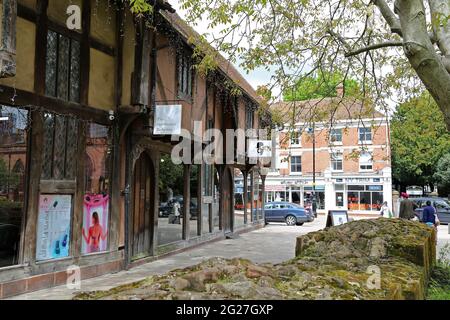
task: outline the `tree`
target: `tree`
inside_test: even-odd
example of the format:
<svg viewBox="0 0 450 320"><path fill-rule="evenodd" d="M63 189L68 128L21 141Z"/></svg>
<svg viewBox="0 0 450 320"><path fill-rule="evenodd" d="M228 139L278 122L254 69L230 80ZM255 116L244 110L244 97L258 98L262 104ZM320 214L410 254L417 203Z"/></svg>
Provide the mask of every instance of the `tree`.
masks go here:
<svg viewBox="0 0 450 320"><path fill-rule="evenodd" d="M441 195L446 196L450 195L450 149L449 152L442 157L438 162L435 174L434 173L434 178L437 184L438 184L439 192Z"/></svg>
<svg viewBox="0 0 450 320"><path fill-rule="evenodd" d="M283 97L284 101L302 101L320 98L331 97L337 97L337 87L344 83L343 88L345 96L356 96L361 92L357 81L350 79L345 80L343 75L336 72L332 74L319 74L318 76L312 75L304 78L297 82L297 83L292 89L285 91Z"/></svg>
<svg viewBox="0 0 450 320"><path fill-rule="evenodd" d="M391 145L392 151L393 173L394 179L404 186L413 185L435 185L435 173L437 172L438 164L443 155L450 151L450 135L446 130L445 123L441 112L436 104L428 93L425 93L418 98L415 98L399 106L393 117L391 127Z"/></svg>
<svg viewBox="0 0 450 320"><path fill-rule="evenodd" d="M297 86L299 81L306 80L312 73L321 74L340 72L345 76L349 75L360 83L363 95L387 109L386 99L399 97L406 101L405 95L418 94L426 88L442 111L448 130L450 125L450 26L447 22L450 12L450 2L446 0L341 0L334 1L324 0L180 0L179 5L186 13L188 21L194 24L207 22L207 30L215 30L214 35L206 34L189 40L200 46L206 42L248 71L258 68L263 68L272 73L271 89L278 85L283 93ZM135 12L150 11L144 0L129 0ZM212 63L214 51L206 50L199 65ZM158 4L165 1L157 0Z"/></svg>

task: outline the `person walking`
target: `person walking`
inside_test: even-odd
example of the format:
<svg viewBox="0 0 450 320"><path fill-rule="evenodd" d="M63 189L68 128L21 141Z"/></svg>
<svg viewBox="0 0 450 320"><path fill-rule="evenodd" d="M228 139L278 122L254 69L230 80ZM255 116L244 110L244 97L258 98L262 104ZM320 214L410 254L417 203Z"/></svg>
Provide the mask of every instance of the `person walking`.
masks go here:
<svg viewBox="0 0 450 320"><path fill-rule="evenodd" d="M426 205L423 209L422 222L426 224L431 227L437 227L439 223L436 214L436 210L432 205L430 200L426 201Z"/></svg>
<svg viewBox="0 0 450 320"><path fill-rule="evenodd" d="M387 201L385 201L382 205L380 211L380 215L383 217L388 218L392 218L393 216L392 212L389 207Z"/></svg>
<svg viewBox="0 0 450 320"><path fill-rule="evenodd" d="M400 207L399 218L410 220L416 217L414 209L415 209L415 205L414 205L413 201L410 200L408 194L404 192L400 195L403 199L400 204Z"/></svg>

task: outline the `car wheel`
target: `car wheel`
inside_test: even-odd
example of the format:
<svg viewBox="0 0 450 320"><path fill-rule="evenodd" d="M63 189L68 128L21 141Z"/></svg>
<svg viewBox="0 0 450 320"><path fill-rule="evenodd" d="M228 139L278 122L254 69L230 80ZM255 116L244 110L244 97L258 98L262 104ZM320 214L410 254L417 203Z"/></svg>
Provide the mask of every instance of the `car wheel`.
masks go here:
<svg viewBox="0 0 450 320"><path fill-rule="evenodd" d="M288 216L287 216L285 220L286 220L286 224L289 226L295 226L297 223L297 218L296 220L295 216L290 215Z"/></svg>
<svg viewBox="0 0 450 320"><path fill-rule="evenodd" d="M302 222L300 223L295 224L298 226L303 226L305 224Z"/></svg>

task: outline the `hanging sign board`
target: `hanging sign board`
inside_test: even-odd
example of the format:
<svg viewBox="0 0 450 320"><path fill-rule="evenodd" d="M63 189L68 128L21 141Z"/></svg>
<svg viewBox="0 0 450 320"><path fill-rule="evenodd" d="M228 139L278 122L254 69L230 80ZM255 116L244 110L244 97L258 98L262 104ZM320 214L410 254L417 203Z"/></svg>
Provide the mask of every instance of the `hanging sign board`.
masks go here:
<svg viewBox="0 0 450 320"><path fill-rule="evenodd" d="M343 210L330 210L328 213L327 222L326 227L328 228L329 227L342 225L349 222L348 213L347 211Z"/></svg>
<svg viewBox="0 0 450 320"><path fill-rule="evenodd" d="M70 256L69 255L71 218L72 206L72 195L40 195L39 206L36 252L36 257L38 261L57 259Z"/></svg>
<svg viewBox="0 0 450 320"><path fill-rule="evenodd" d="M182 105L158 105L155 107L154 126L154 135L181 135L182 109Z"/></svg>
<svg viewBox="0 0 450 320"><path fill-rule="evenodd" d="M271 158L272 156L272 141L270 140L261 140L251 139L249 140L248 149L248 157L251 158Z"/></svg>

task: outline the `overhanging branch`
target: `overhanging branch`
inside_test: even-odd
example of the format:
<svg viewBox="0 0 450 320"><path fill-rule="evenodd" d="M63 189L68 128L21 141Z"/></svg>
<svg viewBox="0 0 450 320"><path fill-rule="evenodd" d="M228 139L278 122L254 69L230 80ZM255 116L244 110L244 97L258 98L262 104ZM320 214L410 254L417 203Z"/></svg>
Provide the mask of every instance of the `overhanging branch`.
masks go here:
<svg viewBox="0 0 450 320"><path fill-rule="evenodd" d="M352 51L346 53L344 57L350 57L355 56L368 51L375 50L382 48L391 47L402 47L404 42L400 41L389 41L387 42L375 44L368 46Z"/></svg>

